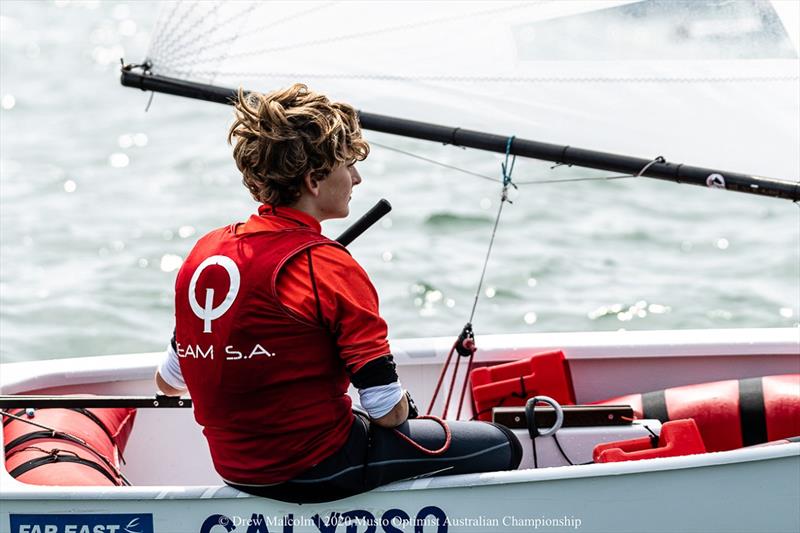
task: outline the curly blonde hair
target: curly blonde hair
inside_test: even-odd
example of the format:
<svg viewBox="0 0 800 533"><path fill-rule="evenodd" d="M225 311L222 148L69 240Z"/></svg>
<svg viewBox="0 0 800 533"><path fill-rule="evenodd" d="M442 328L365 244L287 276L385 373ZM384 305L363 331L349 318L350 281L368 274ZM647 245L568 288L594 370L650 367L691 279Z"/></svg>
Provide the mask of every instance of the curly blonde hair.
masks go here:
<svg viewBox="0 0 800 533"><path fill-rule="evenodd" d="M235 144L233 153L238 169L242 172L243 182L257 201L277 206L294 204L300 196L300 190L304 176L310 173L313 179L322 180L340 164L351 164L365 159L369 152L369 144L362 138L356 110L348 104L331 101L325 96L310 90L306 85L298 83L287 88L264 94L252 92L246 94L240 87L235 105L235 120L228 133L228 143Z"/></svg>

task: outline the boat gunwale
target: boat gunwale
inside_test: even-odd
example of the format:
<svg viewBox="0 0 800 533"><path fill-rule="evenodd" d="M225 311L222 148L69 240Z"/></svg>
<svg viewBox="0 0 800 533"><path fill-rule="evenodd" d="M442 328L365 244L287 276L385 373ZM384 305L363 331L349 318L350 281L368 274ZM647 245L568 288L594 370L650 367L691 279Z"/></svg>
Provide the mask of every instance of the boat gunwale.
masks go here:
<svg viewBox="0 0 800 533"><path fill-rule="evenodd" d="M657 330L578 332L529 333L478 335L479 353L476 362L505 362L515 358L515 352L526 350L563 350L566 360L639 359L674 357L757 356L792 355L800 356L800 327L784 328L750 328L702 330ZM141 380L151 380L164 352L145 352L141 353L51 359L0 364L0 394L18 394L26 391L58 386ZM414 365L435 366L443 363L452 345L453 337L404 338L392 341L393 354L398 366ZM59 383L51 382L56 375Z"/></svg>
<svg viewBox="0 0 800 533"><path fill-rule="evenodd" d="M446 476L397 482L377 488L373 492L392 492L479 487L606 477L723 466L796 457L800 467L800 443L789 443L685 456L609 463L520 470ZM164 485L120 487L48 486L31 485L19 482L2 469L0 473L0 487L4 500L83 500L106 499L133 500L165 500L257 498L224 485Z"/></svg>

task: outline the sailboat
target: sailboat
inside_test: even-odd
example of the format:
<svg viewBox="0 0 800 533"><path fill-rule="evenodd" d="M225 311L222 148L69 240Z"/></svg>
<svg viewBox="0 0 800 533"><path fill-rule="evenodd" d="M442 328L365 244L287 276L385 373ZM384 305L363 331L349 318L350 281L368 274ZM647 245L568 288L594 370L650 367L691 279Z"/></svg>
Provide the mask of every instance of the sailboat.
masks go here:
<svg viewBox="0 0 800 533"><path fill-rule="evenodd" d="M523 443L524 459L520 470L403 480L351 498L323 504L296 505L249 496L223 484L213 468L203 436L191 413L191 398L152 397L152 376L163 354L147 353L4 364L0 370L0 407L4 412L0 532L229 532L565 531L798 531L800 516L800 330L794 327L687 330L501 334L476 336L477 349L466 370L453 336L394 340L392 346L401 380L418 402L446 419L492 419L510 426ZM553 178L566 166L604 172L598 179L623 176L655 179L800 202L797 153L800 109L797 2L644 2L427 3L413 10L403 3L273 3L185 1L163 4L146 60L122 68L123 86L228 104L238 88L265 90L300 80L331 96L357 104L364 129L501 154L507 159L531 157L554 165ZM739 131L726 127L725 117L744 115L771 128ZM524 184L507 167L496 178L499 195ZM701 162L678 159L699 143L705 147ZM669 150L670 159L646 152L653 145ZM686 124L693 134L675 136L675 123ZM347 236L349 240L380 217L380 212ZM623 124L626 136L598 135ZM730 150L731 143L746 143L749 151ZM603 25L605 38L587 31Z"/></svg>

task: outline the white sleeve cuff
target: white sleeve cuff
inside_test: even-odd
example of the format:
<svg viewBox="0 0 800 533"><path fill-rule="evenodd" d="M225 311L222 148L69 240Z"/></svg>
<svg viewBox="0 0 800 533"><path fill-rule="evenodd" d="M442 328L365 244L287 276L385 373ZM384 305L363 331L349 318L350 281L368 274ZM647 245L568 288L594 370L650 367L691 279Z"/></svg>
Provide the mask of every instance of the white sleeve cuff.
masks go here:
<svg viewBox="0 0 800 533"><path fill-rule="evenodd" d="M400 381L384 385L376 386L363 389L358 389L361 405L372 419L380 418L390 412L401 400L404 393Z"/></svg>
<svg viewBox="0 0 800 533"><path fill-rule="evenodd" d="M171 341L168 346L163 359L158 369L158 372L165 383L176 389L187 389L181 371L178 356L172 345Z"/></svg>

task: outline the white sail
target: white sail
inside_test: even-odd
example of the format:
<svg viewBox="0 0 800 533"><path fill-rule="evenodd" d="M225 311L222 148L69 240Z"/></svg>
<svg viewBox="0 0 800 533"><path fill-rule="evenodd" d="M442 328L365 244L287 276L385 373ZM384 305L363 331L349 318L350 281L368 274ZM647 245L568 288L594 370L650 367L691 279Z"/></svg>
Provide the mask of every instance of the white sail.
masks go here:
<svg viewBox="0 0 800 533"><path fill-rule="evenodd" d="M149 55L154 73L224 86L267 91L298 81L371 112L645 157L665 156L669 160L795 180L800 176L800 66L797 49L797 2L648 0L639 2L290 2L180 2L163 5Z"/></svg>

